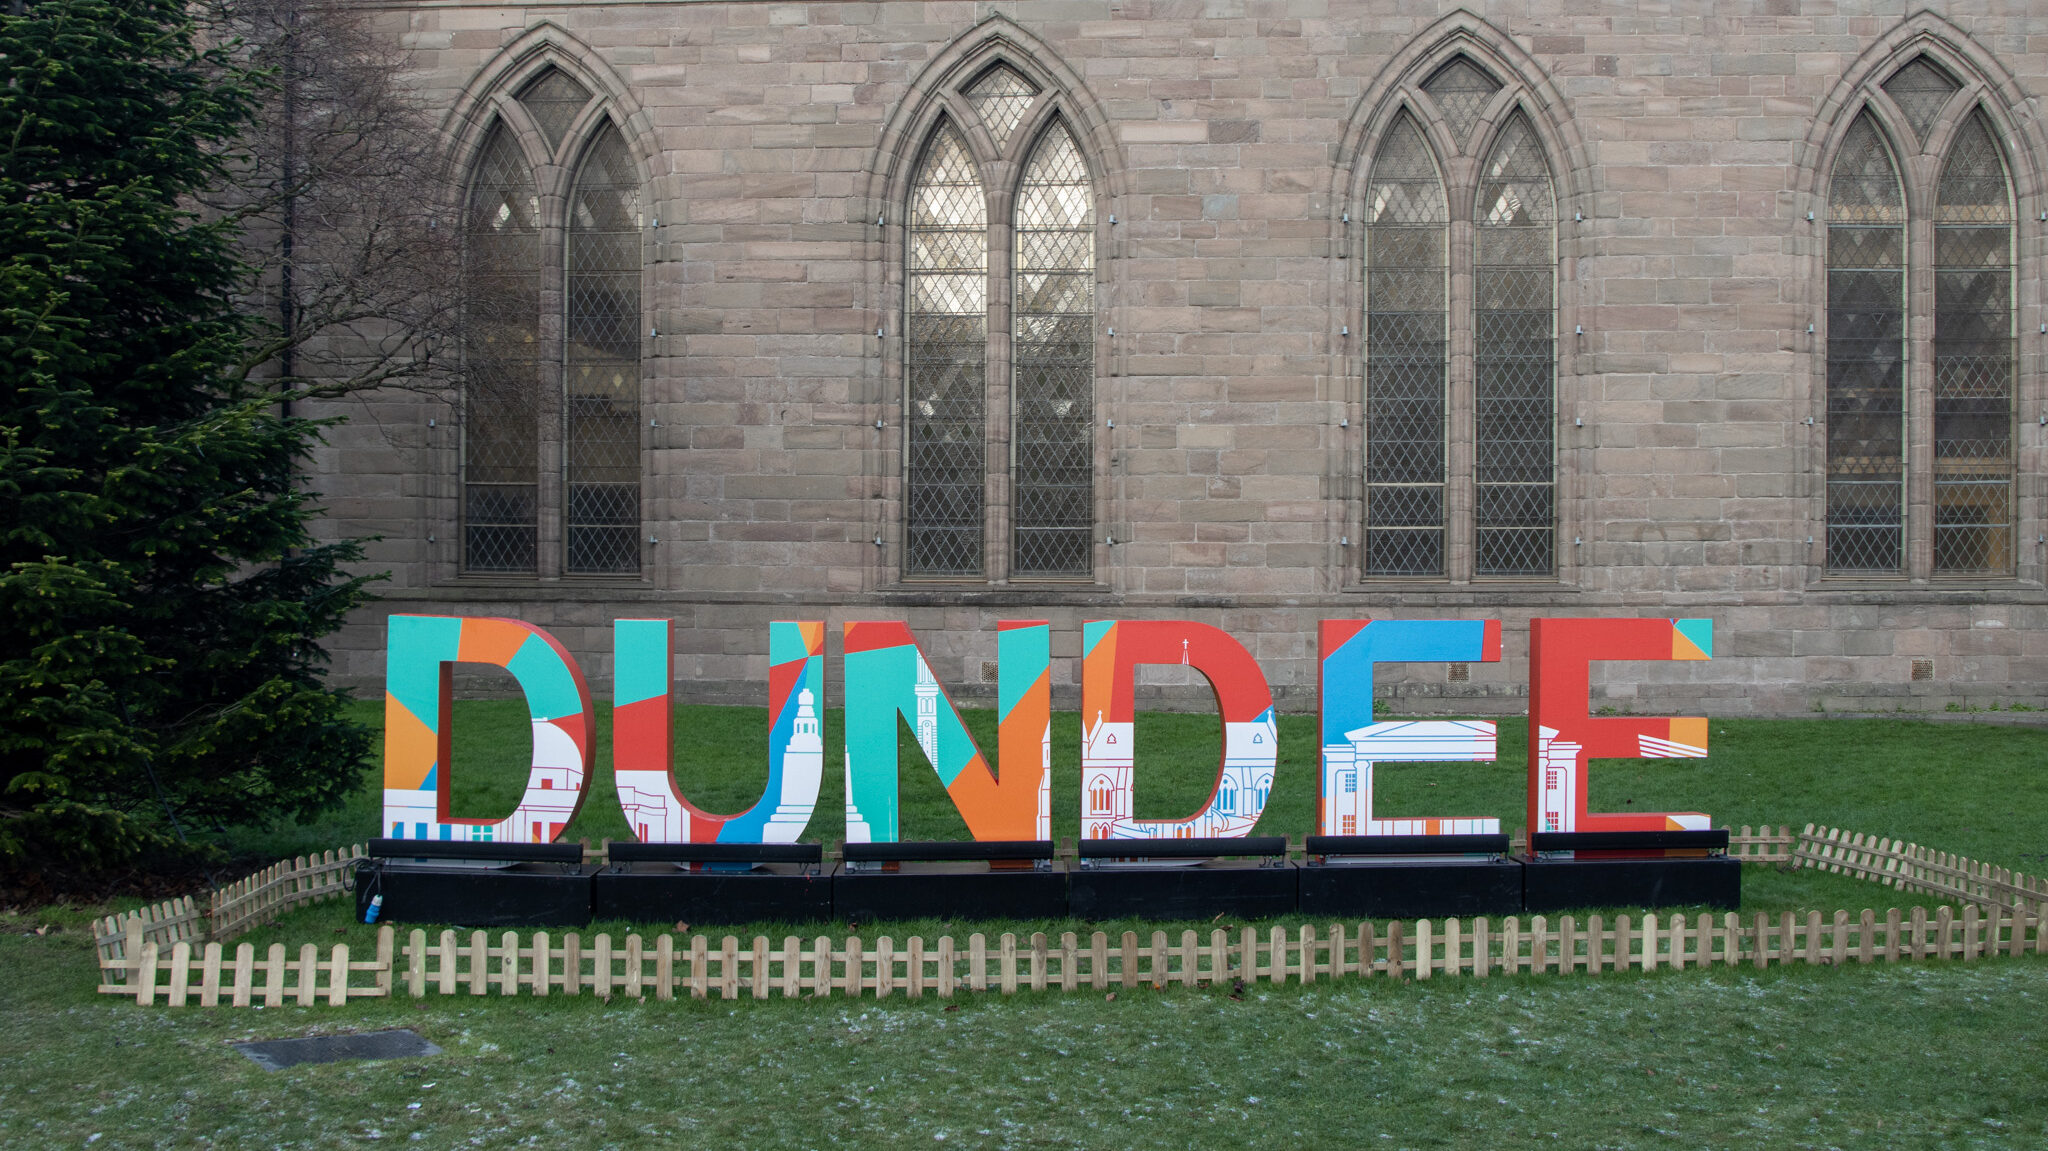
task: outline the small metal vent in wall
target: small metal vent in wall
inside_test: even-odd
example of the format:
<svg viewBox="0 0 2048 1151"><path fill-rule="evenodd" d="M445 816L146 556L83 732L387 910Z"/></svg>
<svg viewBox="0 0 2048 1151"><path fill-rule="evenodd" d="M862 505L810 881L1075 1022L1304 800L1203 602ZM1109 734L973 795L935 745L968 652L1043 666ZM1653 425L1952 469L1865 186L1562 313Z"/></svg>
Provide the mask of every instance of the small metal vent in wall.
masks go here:
<svg viewBox="0 0 2048 1151"><path fill-rule="evenodd" d="M1452 662L1447 665L1447 672L1446 681L1450 683L1459 683L1468 682L1470 677L1470 668L1469 663L1459 662Z"/></svg>
<svg viewBox="0 0 2048 1151"><path fill-rule="evenodd" d="M998 682L998 669L999 665L997 661L982 660L979 666L979 682L985 684L994 684Z"/></svg>
<svg viewBox="0 0 2048 1151"><path fill-rule="evenodd" d="M1913 659L1911 663L1910 677L1912 681L1931 681L1934 677L1934 670L1933 659Z"/></svg>

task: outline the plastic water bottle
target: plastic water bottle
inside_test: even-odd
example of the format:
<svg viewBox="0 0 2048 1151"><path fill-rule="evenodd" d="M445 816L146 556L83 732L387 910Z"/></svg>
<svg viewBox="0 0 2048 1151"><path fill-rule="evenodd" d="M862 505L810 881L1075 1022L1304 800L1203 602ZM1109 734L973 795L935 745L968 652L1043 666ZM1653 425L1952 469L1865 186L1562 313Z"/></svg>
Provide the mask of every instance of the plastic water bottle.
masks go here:
<svg viewBox="0 0 2048 1151"><path fill-rule="evenodd" d="M368 924L373 924L377 922L380 916L383 899L381 893L373 896L365 910L363 923Z"/></svg>

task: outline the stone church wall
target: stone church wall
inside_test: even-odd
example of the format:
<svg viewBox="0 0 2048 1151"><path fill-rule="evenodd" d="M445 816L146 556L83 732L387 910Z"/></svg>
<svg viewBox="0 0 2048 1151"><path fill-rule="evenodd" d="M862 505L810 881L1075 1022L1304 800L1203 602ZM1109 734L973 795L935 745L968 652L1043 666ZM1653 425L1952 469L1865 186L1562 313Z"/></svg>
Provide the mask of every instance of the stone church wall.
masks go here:
<svg viewBox="0 0 2048 1151"><path fill-rule="evenodd" d="M554 630L607 693L611 618L673 617L684 699L762 703L769 619L801 618L846 619L906 618L955 698L991 698L996 620L1051 618L1057 657L1077 657L1083 619L1185 617L1224 626L1254 651L1285 709L1314 706L1316 620L1368 616L1504 619L1507 657L1451 683L1443 666L1382 671L1413 711L1519 712L1526 683L1526 620L1536 615L1707 615L1717 624L1711 664L1614 665L1595 679L1607 707L1719 714L2048 705L2048 592L2044 592L2043 260L2048 257L2048 139L2038 118L2048 87L2048 12L2028 0L1908 8L1865 0L1635 5L1558 0L1466 7L1380 0L1021 0L1015 3L477 3L384 3L377 21L409 55L410 77L444 122L452 170L465 171L514 86L550 64L579 78L619 128L644 175L642 576L566 576L543 523L541 570L529 579L463 574L458 406L398 395L327 409L349 417L315 462L334 535L375 535L370 564L393 579L333 647L339 677L375 690L385 613L510 614ZM1404 88L1459 52L1501 75L1544 143L1557 195L1555 578L1368 580L1360 561L1364 392L1362 228L1367 162ZM1059 92L1096 184L1096 507L1093 579L1073 583L909 581L903 577L903 209L911 167L948 92L997 59ZM1826 168L1860 101L1920 52L1954 72L1998 124L2015 191L2016 513L2010 574L1944 579L1927 573L1928 488L1909 486L1908 562L1896 578L1841 577L1826 566ZM1932 287L1909 283L1909 360L1928 354ZM1076 705L1078 658L1055 658L1057 706ZM1202 692L1160 672L1158 700L1198 703ZM560 471L559 444L542 444L544 477ZM1917 440L1907 471L1926 471L1932 452ZM1473 354L1454 324L1451 358ZM1907 425L1932 419L1923 395ZM562 307L557 276L542 312Z"/></svg>

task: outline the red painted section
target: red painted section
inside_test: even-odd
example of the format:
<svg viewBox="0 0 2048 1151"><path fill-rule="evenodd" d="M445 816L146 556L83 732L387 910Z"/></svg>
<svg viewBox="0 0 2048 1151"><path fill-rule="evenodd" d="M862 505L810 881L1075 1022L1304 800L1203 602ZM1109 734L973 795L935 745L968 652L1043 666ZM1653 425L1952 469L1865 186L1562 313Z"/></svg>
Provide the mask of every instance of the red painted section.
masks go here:
<svg viewBox="0 0 2048 1151"><path fill-rule="evenodd" d="M615 770L668 771L671 765L672 743L670 698L666 696L658 696L614 708L613 749Z"/></svg>
<svg viewBox="0 0 2048 1151"><path fill-rule="evenodd" d="M856 621L844 624L844 651L848 654L908 645L914 642L906 625L900 621Z"/></svg>

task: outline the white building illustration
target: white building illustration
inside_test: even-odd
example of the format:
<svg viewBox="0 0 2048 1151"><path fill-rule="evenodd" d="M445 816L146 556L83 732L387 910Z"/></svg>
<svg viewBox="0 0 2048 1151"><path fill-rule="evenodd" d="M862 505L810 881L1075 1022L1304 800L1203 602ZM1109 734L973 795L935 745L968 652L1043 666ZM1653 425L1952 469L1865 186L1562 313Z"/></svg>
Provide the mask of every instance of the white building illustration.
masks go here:
<svg viewBox="0 0 2048 1151"><path fill-rule="evenodd" d="M1496 758L1497 736L1494 723L1485 721L1396 721L1376 723L1345 733L1346 742L1323 746L1322 813L1319 834L1329 835L1498 834L1500 822L1495 818L1452 818L1375 819L1373 812L1373 766L1375 762L1446 762L1491 761Z"/></svg>
<svg viewBox="0 0 2048 1151"><path fill-rule="evenodd" d="M1538 818L1541 832L1570 832L1576 830L1576 797L1578 793L1578 764L1582 744L1559 738L1560 730L1547 726L1538 726L1538 759L1541 765L1542 777L1538 791Z"/></svg>
<svg viewBox="0 0 2048 1151"><path fill-rule="evenodd" d="M1050 763L1051 750L1050 727L1049 721L1041 735L1041 760L1035 828L1035 838L1049 841L1052 837L1050 815L1051 774Z"/></svg>
<svg viewBox="0 0 2048 1151"><path fill-rule="evenodd" d="M582 758L570 734L545 718L532 721L533 758L526 789L517 808L507 819L493 823L440 823L437 788L384 789L386 829L392 838L445 840L459 842L551 843L574 814L583 786ZM437 772L450 770L446 763L437 766Z"/></svg>
<svg viewBox="0 0 2048 1151"><path fill-rule="evenodd" d="M939 762L937 746L938 730L937 708L940 691L936 680L922 656L918 655L915 660L916 674L914 686L915 708L915 737L928 762L936 766Z"/></svg>
<svg viewBox="0 0 2048 1151"><path fill-rule="evenodd" d="M790 736L782 751L780 774L771 772L770 786L775 788L774 807L760 833L760 843L794 843L811 819L822 780L823 740L813 692L801 689ZM615 784L624 816L641 842L679 843L692 841L692 825L700 822L721 826L732 818L693 816L691 808L678 799L669 769L615 771Z"/></svg>
<svg viewBox="0 0 2048 1151"><path fill-rule="evenodd" d="M1134 724L1106 722L1098 714L1083 738L1082 837L1095 839L1236 837L1250 833L1269 797L1277 755L1277 728L1270 708L1253 721L1224 723L1224 761L1215 795L1208 807L1187 821L1138 821L1132 810Z"/></svg>
<svg viewBox="0 0 2048 1151"><path fill-rule="evenodd" d="M844 843L864 843L873 842L873 828L855 803L851 751L845 754L844 776L845 801L845 822Z"/></svg>
<svg viewBox="0 0 2048 1151"><path fill-rule="evenodd" d="M806 688L799 691L791 735L782 753L781 776L775 807L762 831L761 841L769 843L795 843L812 817L822 780L824 748L821 727L813 692Z"/></svg>

